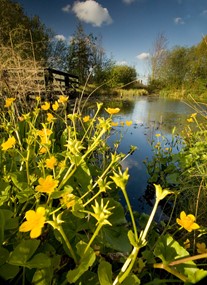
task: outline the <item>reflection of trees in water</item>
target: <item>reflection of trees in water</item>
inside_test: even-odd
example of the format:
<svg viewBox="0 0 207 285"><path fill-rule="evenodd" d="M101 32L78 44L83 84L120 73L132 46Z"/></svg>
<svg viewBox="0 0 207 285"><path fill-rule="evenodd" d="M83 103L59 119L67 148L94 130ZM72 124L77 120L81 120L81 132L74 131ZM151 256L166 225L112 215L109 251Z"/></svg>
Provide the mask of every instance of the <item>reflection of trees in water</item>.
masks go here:
<svg viewBox="0 0 207 285"><path fill-rule="evenodd" d="M102 112L104 109L105 108L120 108L120 115L124 115L131 114L133 111L135 105L135 101L133 100L118 100L111 98L111 101L110 99L102 101L103 103ZM89 100L85 106L84 111L83 109L84 114L91 115L89 116L93 117L97 109L97 102L99 102L100 101Z"/></svg>

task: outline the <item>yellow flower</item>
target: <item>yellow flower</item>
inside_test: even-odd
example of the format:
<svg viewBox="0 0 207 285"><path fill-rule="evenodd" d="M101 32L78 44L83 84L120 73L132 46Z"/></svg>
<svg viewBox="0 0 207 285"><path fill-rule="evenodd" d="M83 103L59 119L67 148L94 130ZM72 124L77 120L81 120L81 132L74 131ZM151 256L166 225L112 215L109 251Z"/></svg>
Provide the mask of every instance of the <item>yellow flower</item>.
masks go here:
<svg viewBox="0 0 207 285"><path fill-rule="evenodd" d="M67 193L63 195L61 200L61 204L65 205L67 208L68 209L72 207L73 207L73 206L76 202L76 196L70 193Z"/></svg>
<svg viewBox="0 0 207 285"><path fill-rule="evenodd" d="M38 100L38 103L41 99L41 97L40 96L36 96L35 98L37 102Z"/></svg>
<svg viewBox="0 0 207 285"><path fill-rule="evenodd" d="M108 108L106 109L105 107L106 112L110 114L111 115L115 114L121 111L120 110L119 108Z"/></svg>
<svg viewBox="0 0 207 285"><path fill-rule="evenodd" d="M84 117L83 118L83 122L85 122L85 123L89 121L90 120L90 116L89 115Z"/></svg>
<svg viewBox="0 0 207 285"><path fill-rule="evenodd" d="M7 150L11 148L15 145L16 141L16 140L13 136L11 137L5 142L1 144L2 150L6 151Z"/></svg>
<svg viewBox="0 0 207 285"><path fill-rule="evenodd" d="M54 104L52 104L52 107L55 112L59 107L59 105L57 101L56 100Z"/></svg>
<svg viewBox="0 0 207 285"><path fill-rule="evenodd" d="M161 144L159 141L154 147L158 149L160 148Z"/></svg>
<svg viewBox="0 0 207 285"><path fill-rule="evenodd" d="M22 122L25 120L23 116L19 116L18 119L21 123Z"/></svg>
<svg viewBox="0 0 207 285"><path fill-rule="evenodd" d="M47 111L50 107L50 103L49 102L45 102L41 107L41 109Z"/></svg>
<svg viewBox="0 0 207 285"><path fill-rule="evenodd" d="M47 152L47 149L45 147L41 147L39 151L40 154L43 154Z"/></svg>
<svg viewBox="0 0 207 285"><path fill-rule="evenodd" d="M162 135L158 133L154 135L157 137L160 137Z"/></svg>
<svg viewBox="0 0 207 285"><path fill-rule="evenodd" d="M16 99L17 98L7 98L5 102L5 103L4 107L9 108Z"/></svg>
<svg viewBox="0 0 207 285"><path fill-rule="evenodd" d="M32 238L36 238L40 236L46 219L45 214L45 208L43 207L38 207L36 211L32 210L27 211L25 215L26 221L22 223L22 224L19 229L20 232L26 232L30 231L30 237Z"/></svg>
<svg viewBox="0 0 207 285"><path fill-rule="evenodd" d="M190 115L192 116L190 117L195 118L197 115L197 113L194 113Z"/></svg>
<svg viewBox="0 0 207 285"><path fill-rule="evenodd" d="M117 122L111 122L111 126L115 126L114 127L118 126L119 123Z"/></svg>
<svg viewBox="0 0 207 285"><path fill-rule="evenodd" d="M52 130L44 128L42 130L38 130L37 133L39 135L41 139L41 144L49 144L52 142L49 140L49 136L52 134Z"/></svg>
<svg viewBox="0 0 207 285"><path fill-rule="evenodd" d="M46 167L52 170L54 169L55 165L57 165L57 160L54 156L50 157L52 158L46 159Z"/></svg>
<svg viewBox="0 0 207 285"><path fill-rule="evenodd" d="M40 137L49 136L52 134L52 130L45 128L41 129L43 130L38 130L37 133Z"/></svg>
<svg viewBox="0 0 207 285"><path fill-rule="evenodd" d="M66 166L65 160L63 160L59 162L58 167L63 168Z"/></svg>
<svg viewBox="0 0 207 285"><path fill-rule="evenodd" d="M192 119L191 117L187 119L187 122L191 123L192 121L193 123L193 117Z"/></svg>
<svg viewBox="0 0 207 285"><path fill-rule="evenodd" d="M191 231L199 228L199 225L194 221L196 220L194 215L191 214L187 215L186 214L183 210L180 214L180 220L178 217L176 220L177 223L184 228L189 232L191 232Z"/></svg>
<svg viewBox="0 0 207 285"><path fill-rule="evenodd" d="M189 239L185 239L187 240L183 243L184 245L185 250L186 249L190 248L190 240Z"/></svg>
<svg viewBox="0 0 207 285"><path fill-rule="evenodd" d="M63 104L67 103L68 99L68 97L61 95L58 100L59 103L63 103Z"/></svg>
<svg viewBox="0 0 207 285"><path fill-rule="evenodd" d="M132 122L133 121L127 121L125 122L127 126L131 126Z"/></svg>
<svg viewBox="0 0 207 285"><path fill-rule="evenodd" d="M39 193L40 192L51 194L54 191L58 184L58 180L54 180L52 176L50 175L48 175L45 179L43 178L39 178L38 183L39 181L39 185L37 187L36 185L36 189Z"/></svg>
<svg viewBox="0 0 207 285"><path fill-rule="evenodd" d="M55 118L54 117L51 113L47 113L47 120L49 123L53 121Z"/></svg>
<svg viewBox="0 0 207 285"><path fill-rule="evenodd" d="M202 243L196 243L197 251L199 253L207 253L207 250L206 245L203 241Z"/></svg>

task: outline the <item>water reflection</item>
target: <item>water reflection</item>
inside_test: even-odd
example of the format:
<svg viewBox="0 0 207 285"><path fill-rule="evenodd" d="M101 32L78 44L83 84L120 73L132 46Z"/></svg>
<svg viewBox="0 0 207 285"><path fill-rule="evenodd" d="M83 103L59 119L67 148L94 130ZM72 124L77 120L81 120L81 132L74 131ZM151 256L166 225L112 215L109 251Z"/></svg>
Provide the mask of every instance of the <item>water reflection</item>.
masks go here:
<svg viewBox="0 0 207 285"><path fill-rule="evenodd" d="M178 100L173 99L145 97L138 97L128 101L120 100L111 102L109 101L104 102L104 107L118 107L122 110L118 114L113 116L114 122L118 122L119 126L114 128L114 130L109 140L109 144L112 145L121 134L123 136L118 150L126 154L129 150L131 145L136 146L137 150L129 157L124 161L122 165L124 169L128 167L130 176L127 186L128 195L129 195L132 206L135 210L149 212L151 208L149 201L143 199L146 189L149 176L146 171L146 168L143 162L147 157L151 159L153 154L150 143L155 138L155 134L161 133L159 134L166 136L168 140L171 140L172 127L176 126L176 131L178 135L182 129L184 124L186 124L186 120L192 112L191 108L183 102ZM134 123L130 126L120 126L120 122L125 122L128 120Z"/></svg>

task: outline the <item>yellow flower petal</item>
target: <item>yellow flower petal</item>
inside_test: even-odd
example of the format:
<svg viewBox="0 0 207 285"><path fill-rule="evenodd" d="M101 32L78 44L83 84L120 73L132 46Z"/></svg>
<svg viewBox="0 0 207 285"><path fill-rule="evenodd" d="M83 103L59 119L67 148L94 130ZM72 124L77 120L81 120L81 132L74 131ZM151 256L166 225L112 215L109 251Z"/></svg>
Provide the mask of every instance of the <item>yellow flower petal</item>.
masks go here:
<svg viewBox="0 0 207 285"><path fill-rule="evenodd" d="M111 115L115 114L121 111L120 110L119 108L105 108L106 112L110 114Z"/></svg>
<svg viewBox="0 0 207 285"><path fill-rule="evenodd" d="M52 104L52 108L55 112L59 107L58 100L57 102L56 100L54 104Z"/></svg>
<svg viewBox="0 0 207 285"><path fill-rule="evenodd" d="M89 115L84 117L83 118L83 122L85 122L85 123L89 121L90 120L90 116Z"/></svg>
<svg viewBox="0 0 207 285"><path fill-rule="evenodd" d="M16 141L17 140L13 137L9 137L7 141L1 144L2 150L5 151L11 148L15 145Z"/></svg>
<svg viewBox="0 0 207 285"><path fill-rule="evenodd" d="M51 175L49 175L45 178L39 178L38 183L39 181L39 185L34 189L39 192L46 193L50 194L55 191L55 189L57 186L59 181L54 179L53 178Z"/></svg>
<svg viewBox="0 0 207 285"><path fill-rule="evenodd" d="M68 97L61 95L58 100L58 102L63 104L67 103L68 99Z"/></svg>
<svg viewBox="0 0 207 285"><path fill-rule="evenodd" d="M132 124L132 121L126 121L126 125L129 126L133 125Z"/></svg>
<svg viewBox="0 0 207 285"><path fill-rule="evenodd" d="M41 109L46 111L47 110L50 108L50 103L49 102L45 102L41 107Z"/></svg>
<svg viewBox="0 0 207 285"><path fill-rule="evenodd" d="M199 228L199 225L193 221L195 221L195 216L191 214L187 215L186 214L183 210L180 214L180 219L178 218L177 217L176 221L178 224L189 232L191 232L191 231Z"/></svg>
<svg viewBox="0 0 207 285"><path fill-rule="evenodd" d="M27 211L25 215L26 221L22 223L23 224L19 227L19 231L22 232L26 232L30 231L30 237L32 238L36 238L40 236L43 227L46 219L45 214L45 208L43 207L38 207L36 211L32 210Z"/></svg>
<svg viewBox="0 0 207 285"><path fill-rule="evenodd" d="M30 235L31 238L36 238L40 236L42 231L42 228L38 227L35 227L31 230Z"/></svg>
<svg viewBox="0 0 207 285"><path fill-rule="evenodd" d="M16 99L17 98L7 98L5 102L5 103L4 107L9 108Z"/></svg>

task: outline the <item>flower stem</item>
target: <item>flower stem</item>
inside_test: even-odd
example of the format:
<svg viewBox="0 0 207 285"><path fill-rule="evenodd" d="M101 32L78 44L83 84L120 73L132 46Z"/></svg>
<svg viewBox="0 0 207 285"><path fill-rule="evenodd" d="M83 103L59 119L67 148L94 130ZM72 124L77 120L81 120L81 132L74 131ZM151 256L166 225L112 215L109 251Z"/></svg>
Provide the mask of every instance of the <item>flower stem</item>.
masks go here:
<svg viewBox="0 0 207 285"><path fill-rule="evenodd" d="M75 260L73 261L77 264L78 262L76 256L70 243L66 235L65 234L65 233L61 225L58 225L57 229L63 238L65 242L65 243L69 250L73 259Z"/></svg>

